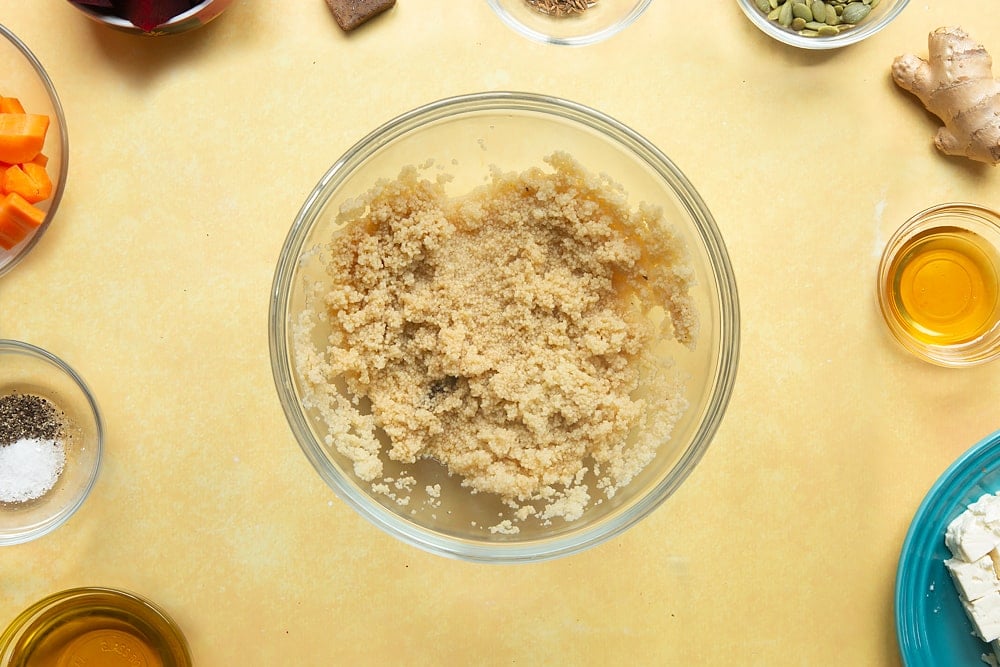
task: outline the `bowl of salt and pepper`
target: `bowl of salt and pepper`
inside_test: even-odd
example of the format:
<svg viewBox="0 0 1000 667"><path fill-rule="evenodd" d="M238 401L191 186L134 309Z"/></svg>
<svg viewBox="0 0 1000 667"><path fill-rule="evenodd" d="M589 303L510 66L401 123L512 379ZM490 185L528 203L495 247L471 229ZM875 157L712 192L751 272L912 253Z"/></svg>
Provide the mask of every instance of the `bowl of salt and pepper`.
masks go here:
<svg viewBox="0 0 1000 667"><path fill-rule="evenodd" d="M27 343L11 340L0 340L0 520L0 546L23 543L45 535L64 523L78 510L93 488L99 471L103 442L103 424L96 401L81 377L67 364L48 352Z"/></svg>

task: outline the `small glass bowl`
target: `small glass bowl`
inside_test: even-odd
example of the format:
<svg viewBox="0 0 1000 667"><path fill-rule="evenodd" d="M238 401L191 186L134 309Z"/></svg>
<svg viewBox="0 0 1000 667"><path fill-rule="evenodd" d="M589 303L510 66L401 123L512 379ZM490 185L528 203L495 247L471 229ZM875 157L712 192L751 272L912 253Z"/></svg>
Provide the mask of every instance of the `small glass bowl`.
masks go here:
<svg viewBox="0 0 1000 667"><path fill-rule="evenodd" d="M43 223L19 243L9 250L0 248L0 276L11 270L39 241L54 218L65 188L68 168L68 146L66 122L62 107L52 82L40 62L22 41L4 26L0 24L0 69L3 73L1 95L19 98L27 113L47 115L50 120L42 152L49 158L46 168L53 185L53 191L48 199L38 203L37 207L47 212Z"/></svg>
<svg viewBox="0 0 1000 667"><path fill-rule="evenodd" d="M533 7L525 0L487 0L488 4L504 23L523 36L538 42L560 45L579 46L597 43L611 37L633 23L649 6L652 0L600 0L582 12L559 16L547 14Z"/></svg>
<svg viewBox="0 0 1000 667"><path fill-rule="evenodd" d="M188 10L177 15L154 30L148 32L141 29L126 19L70 2L70 4L95 21L102 24L126 33L146 36L157 36L177 34L189 31L203 26L218 16L232 4L233 0L206 0Z"/></svg>
<svg viewBox="0 0 1000 667"><path fill-rule="evenodd" d="M303 204L287 236L276 266L269 311L269 339L272 370L279 399L297 442L321 478L356 512L394 537L432 553L477 562L528 562L573 554L614 537L646 517L683 483L706 451L724 415L735 382L739 345L739 312L735 280L723 240L708 209L683 173L649 141L607 115L565 99L517 92L487 92L448 98L416 108L374 130L333 163ZM310 297L326 277L321 250L342 227L341 207L366 192L381 179L394 179L405 166L435 165L448 170L448 192L457 195L487 182L492 166L515 172L540 165L553 151L565 151L592 173L605 172L624 188L632 205L644 202L662 208L666 221L684 240L697 281L691 292L702 325L694 350L673 341L661 341L657 348L686 378L687 409L669 437L665 437L647 466L612 498L590 503L576 521L526 521L516 534L496 534L486 528L510 511L495 495L472 492L436 462L425 458L409 466L385 459L385 476L414 480L412 499L401 505L358 477L350 460L341 453L309 397L298 370L304 354L296 349L294 332L310 306ZM352 442L350 433L336 436Z"/></svg>
<svg viewBox="0 0 1000 667"><path fill-rule="evenodd" d="M66 590L49 596L37 602L21 613L0 636L0 664L9 667L29 667L42 664L57 667L94 664L105 665L157 665L161 667L191 667L192 662L187 641L177 625L166 613L148 600L129 592L99 587L86 587ZM95 658L109 651L109 656L95 662Z"/></svg>
<svg viewBox="0 0 1000 667"><path fill-rule="evenodd" d="M55 484L47 493L35 499L22 502L0 502L0 546L20 544L43 536L65 523L82 504L92 490L98 475L103 447L103 424L96 401L79 375L65 363L50 353L29 344L12 340L0 340L0 397L14 393L38 395L46 399L62 413L66 428L64 440L65 462L63 470Z"/></svg>
<svg viewBox="0 0 1000 667"><path fill-rule="evenodd" d="M791 28L782 26L776 21L768 19L767 15L757 7L755 0L738 0L738 4L750 21L767 35L783 43L800 48L812 50L826 50L839 48L860 42L877 33L889 25L903 11L909 0L881 0L868 16L855 26L832 36L804 36Z"/></svg>
<svg viewBox="0 0 1000 667"><path fill-rule="evenodd" d="M891 334L904 348L919 358L941 366L958 367L978 365L1000 356L1000 295L997 278L1000 274L1000 214L983 206L967 203L947 203L934 206L918 213L905 222L888 241L880 261L877 277L877 293L880 310ZM970 296L960 301L967 309L976 304L982 314L976 318L982 323L971 337L940 333L946 330L948 319L936 320L938 313L915 313L909 318L904 298L898 295L898 287L911 279L904 280L901 267L913 253L932 238L945 239L939 243L954 244L948 238L957 238L959 250L968 249L970 259L957 259L947 245L943 255L936 255L913 271L923 272L948 271L948 275L958 276L958 281L952 280L947 289L973 295L976 290L971 286L983 275L983 298ZM923 281L917 288L924 292L946 288ZM966 260L982 266L970 274Z"/></svg>

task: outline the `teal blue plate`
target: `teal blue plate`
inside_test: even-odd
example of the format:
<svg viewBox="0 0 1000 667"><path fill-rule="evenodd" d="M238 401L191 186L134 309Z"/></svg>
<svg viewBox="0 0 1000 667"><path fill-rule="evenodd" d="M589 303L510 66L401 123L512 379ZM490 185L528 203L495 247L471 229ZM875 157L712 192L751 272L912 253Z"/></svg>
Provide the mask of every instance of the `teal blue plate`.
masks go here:
<svg viewBox="0 0 1000 667"><path fill-rule="evenodd" d="M902 657L906 667L934 667L957 665L984 665L980 656L991 653L989 646L973 635L973 629L959 601L957 592L943 563L951 555L944 542L944 534L948 524L981 495L1000 491L1000 430L987 437L968 450L945 471L932 487L916 512L902 547L896 579L895 611L897 636Z"/></svg>

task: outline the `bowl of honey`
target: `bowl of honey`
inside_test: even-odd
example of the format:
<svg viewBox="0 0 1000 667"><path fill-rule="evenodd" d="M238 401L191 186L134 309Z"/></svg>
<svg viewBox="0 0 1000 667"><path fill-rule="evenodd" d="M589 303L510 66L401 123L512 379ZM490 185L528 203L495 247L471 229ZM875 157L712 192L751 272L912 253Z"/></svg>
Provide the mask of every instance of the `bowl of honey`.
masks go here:
<svg viewBox="0 0 1000 667"><path fill-rule="evenodd" d="M948 203L934 206L912 216L888 241L878 269L878 300L881 312L892 336L907 350L923 360L942 366L959 367L982 364L1000 356L1000 213L980 205L968 203Z"/></svg>

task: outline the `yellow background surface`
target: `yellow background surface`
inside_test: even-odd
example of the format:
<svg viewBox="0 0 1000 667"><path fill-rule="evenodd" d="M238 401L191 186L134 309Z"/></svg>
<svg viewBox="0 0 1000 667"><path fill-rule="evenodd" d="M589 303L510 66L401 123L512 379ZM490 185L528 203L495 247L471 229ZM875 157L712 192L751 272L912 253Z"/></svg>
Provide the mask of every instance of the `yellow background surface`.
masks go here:
<svg viewBox="0 0 1000 667"><path fill-rule="evenodd" d="M375 664L611 664L898 665L892 602L897 558L913 513L932 483L957 456L1000 426L1000 365L948 371L914 360L890 341L877 312L873 279L883 242L911 215L933 204L961 199L1000 208L1000 171L941 156L930 143L938 123L888 77L892 57L908 51L925 56L928 31L957 23L1000 55L1000 17L994 0L913 0L893 25L864 43L831 53L801 51L772 41L749 22L733 2L655 1L638 22L607 42L581 49L531 43L504 26L482 0L399 0L395 9L345 36L322 0L240 0L209 26L182 36L145 40L94 25L63 0L0 0L0 19L34 51L53 79L68 117L70 177L56 220L32 253L0 281L0 337L24 340L62 357L86 379L101 405L107 432L104 467L90 499L66 525L33 543L0 549L0 626L36 600L65 587L116 586L148 596L182 626L199 666ZM303 200L333 161L370 130L404 111L441 97L500 88L564 96L614 116L655 143L685 172L713 213L730 252L742 303L741 365L729 412L704 459L681 489L650 517L622 536L574 557L526 566L477 566L427 554L390 538L358 517L324 485L294 441L279 405L268 360L267 311L272 275L283 240Z"/></svg>

